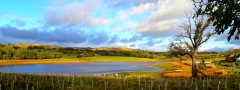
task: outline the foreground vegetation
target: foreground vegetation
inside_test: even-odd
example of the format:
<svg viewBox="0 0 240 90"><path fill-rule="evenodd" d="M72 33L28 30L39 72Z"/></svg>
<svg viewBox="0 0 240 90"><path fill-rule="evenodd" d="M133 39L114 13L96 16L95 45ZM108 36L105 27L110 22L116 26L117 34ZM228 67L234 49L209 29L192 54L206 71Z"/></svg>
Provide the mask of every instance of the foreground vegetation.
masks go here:
<svg viewBox="0 0 240 90"><path fill-rule="evenodd" d="M194 78L174 77L168 77L154 76L150 77L140 76L134 76L124 75L124 74L116 76L115 74L101 75L96 76L90 75L91 76L63 75L40 74L14 73L0 73L0 89L3 90L30 90L28 89L37 90L194 90L192 89L199 90L235 90L240 89L240 81L239 76L222 76L224 77L215 76L201 77L193 79Z"/></svg>

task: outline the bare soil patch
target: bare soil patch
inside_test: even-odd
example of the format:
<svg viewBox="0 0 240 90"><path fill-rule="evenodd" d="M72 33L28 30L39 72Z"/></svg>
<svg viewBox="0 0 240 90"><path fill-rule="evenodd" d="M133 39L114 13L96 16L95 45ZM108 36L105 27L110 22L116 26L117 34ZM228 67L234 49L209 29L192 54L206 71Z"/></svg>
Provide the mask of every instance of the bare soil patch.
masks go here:
<svg viewBox="0 0 240 90"><path fill-rule="evenodd" d="M177 72L173 70L169 71L165 71L163 75L163 76L178 77L191 77L191 70L192 70L190 65L186 65L179 62L171 62L172 65L179 67L179 70L183 70L181 72ZM219 70L216 68L208 68L205 70L201 70L201 72L205 75L209 75L207 76L211 75L214 75L215 72ZM204 76L202 74L198 73L199 76Z"/></svg>

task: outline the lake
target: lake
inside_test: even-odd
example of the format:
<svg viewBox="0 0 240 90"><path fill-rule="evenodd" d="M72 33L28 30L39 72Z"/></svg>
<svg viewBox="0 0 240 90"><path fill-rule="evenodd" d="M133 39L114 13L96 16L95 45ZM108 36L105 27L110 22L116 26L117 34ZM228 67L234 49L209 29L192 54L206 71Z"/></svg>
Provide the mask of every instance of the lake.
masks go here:
<svg viewBox="0 0 240 90"><path fill-rule="evenodd" d="M148 65L152 64L156 64L156 62L89 62L85 63L76 63L58 64L41 64L23 65L16 65L0 66L0 71L3 72L15 72L26 73L24 72L31 73L45 73L64 74L71 74L82 75L101 74L106 74L122 72L132 72L145 71L149 72L154 71L163 71L164 69L156 67L150 66Z"/></svg>

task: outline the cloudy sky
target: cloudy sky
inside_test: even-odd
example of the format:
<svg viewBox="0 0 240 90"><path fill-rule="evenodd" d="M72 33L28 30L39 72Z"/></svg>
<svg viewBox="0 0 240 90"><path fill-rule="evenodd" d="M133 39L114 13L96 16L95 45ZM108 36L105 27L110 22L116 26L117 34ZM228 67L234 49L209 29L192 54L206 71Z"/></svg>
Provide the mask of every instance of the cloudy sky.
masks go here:
<svg viewBox="0 0 240 90"><path fill-rule="evenodd" d="M174 40L176 36L182 32L182 28L178 27L178 24L186 22L186 13L190 13L193 12L193 8L191 0L0 0L0 43L4 44L11 43L36 43L57 45L69 47L124 47L154 51L164 51L168 50L169 40ZM233 40L228 42L227 39L227 33L220 35L216 35L213 37L206 43L201 46L200 51L223 51L229 48L239 48L240 41Z"/></svg>

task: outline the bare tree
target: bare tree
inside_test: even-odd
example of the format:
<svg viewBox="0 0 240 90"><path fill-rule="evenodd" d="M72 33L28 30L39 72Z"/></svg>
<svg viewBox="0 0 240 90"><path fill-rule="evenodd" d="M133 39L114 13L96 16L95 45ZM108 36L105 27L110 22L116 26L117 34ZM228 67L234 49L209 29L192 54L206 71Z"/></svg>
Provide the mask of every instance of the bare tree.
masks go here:
<svg viewBox="0 0 240 90"><path fill-rule="evenodd" d="M184 53L190 56L192 60L192 77L198 77L198 70L196 64L196 60L197 52L199 48L203 43L207 42L212 35L216 33L212 30L209 30L208 28L211 24L210 20L206 19L205 19L202 17L197 18L199 17L192 18L189 16L186 18L188 19L188 23L185 23L180 26L181 27L184 29L184 33L176 37L180 38L179 39L175 41L171 41L170 51L171 50L178 51L182 53Z"/></svg>

